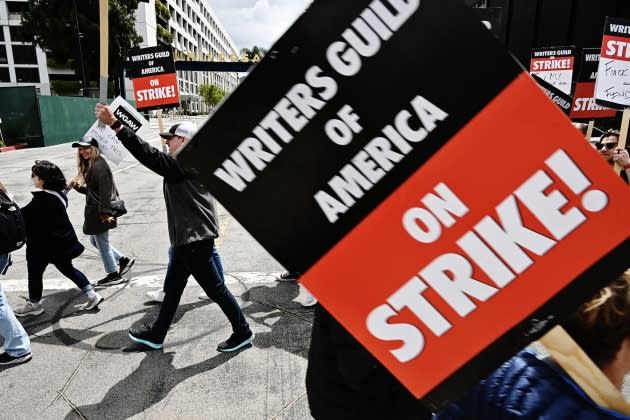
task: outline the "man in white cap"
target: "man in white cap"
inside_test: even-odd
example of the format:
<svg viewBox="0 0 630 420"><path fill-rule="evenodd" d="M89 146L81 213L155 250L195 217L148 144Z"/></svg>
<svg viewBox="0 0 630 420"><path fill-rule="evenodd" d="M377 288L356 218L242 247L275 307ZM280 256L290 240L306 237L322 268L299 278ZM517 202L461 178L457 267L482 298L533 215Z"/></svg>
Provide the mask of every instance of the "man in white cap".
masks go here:
<svg viewBox="0 0 630 420"><path fill-rule="evenodd" d="M240 349L253 341L254 335L234 297L225 285L211 257L215 239L218 235L218 227L214 199L206 189L193 177L182 169L176 160L176 153L196 132L196 126L189 122L181 122L171 127L167 133L161 133L167 144L170 153L164 153L153 147L140 138L130 129L117 120L109 106L97 103L95 110L96 118L111 127L121 142L138 161L151 170L163 177L163 187L167 211L168 227L171 244L171 257L168 265L164 288L165 296L157 319L153 324L129 329L129 337L134 341L154 349L162 349L164 340L176 311L189 276L192 275L209 297L216 302L231 323L233 332L229 338L218 345L217 350L223 352L231 352Z"/></svg>

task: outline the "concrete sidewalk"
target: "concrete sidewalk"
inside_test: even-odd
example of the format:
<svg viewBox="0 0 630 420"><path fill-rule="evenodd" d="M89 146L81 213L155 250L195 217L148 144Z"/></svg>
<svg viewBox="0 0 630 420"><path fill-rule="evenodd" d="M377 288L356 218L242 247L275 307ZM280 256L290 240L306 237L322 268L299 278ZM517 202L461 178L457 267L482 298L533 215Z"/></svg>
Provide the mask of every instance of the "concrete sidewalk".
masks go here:
<svg viewBox="0 0 630 420"><path fill-rule="evenodd" d="M162 351L150 351L133 344L126 334L130 326L155 320L160 305L147 302L146 292L159 284L158 280L153 284L140 277L125 284L99 290L105 299L98 310L90 313L78 309L86 297L68 281L68 289L50 290L46 283L45 314L21 319L32 340L33 360L29 363L0 371L0 405L3 419L113 418L262 419L310 419L304 383L313 311L298 304L300 288L296 283L276 283L271 275L227 273L226 282L239 301L256 337L253 345L233 354L216 352L216 345L230 336L231 330L225 317L215 303L197 298L201 290L191 278ZM9 288L6 292L12 307L21 304L28 293Z"/></svg>

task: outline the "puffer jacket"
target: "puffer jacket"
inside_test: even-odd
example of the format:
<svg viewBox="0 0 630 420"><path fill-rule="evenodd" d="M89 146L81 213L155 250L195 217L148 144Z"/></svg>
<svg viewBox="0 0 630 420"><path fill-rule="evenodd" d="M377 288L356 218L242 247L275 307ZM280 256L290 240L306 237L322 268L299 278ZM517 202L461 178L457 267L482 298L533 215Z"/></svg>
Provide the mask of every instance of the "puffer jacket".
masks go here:
<svg viewBox="0 0 630 420"><path fill-rule="evenodd" d="M468 419L499 420L506 419L590 420L619 419L630 420L630 417L597 406L571 378L556 365L549 361L540 360L533 351L524 350L509 360L493 373L472 389L459 401L450 405L441 412L434 416L434 420Z"/></svg>

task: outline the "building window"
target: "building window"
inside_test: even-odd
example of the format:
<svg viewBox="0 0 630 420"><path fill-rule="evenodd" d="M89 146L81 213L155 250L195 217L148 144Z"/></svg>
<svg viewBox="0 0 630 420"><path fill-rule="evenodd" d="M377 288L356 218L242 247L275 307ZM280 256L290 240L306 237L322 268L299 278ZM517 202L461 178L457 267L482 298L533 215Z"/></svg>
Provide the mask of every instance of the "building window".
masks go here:
<svg viewBox="0 0 630 420"><path fill-rule="evenodd" d="M9 83L10 81L10 79L9 68L5 67L0 67L0 83Z"/></svg>
<svg viewBox="0 0 630 420"><path fill-rule="evenodd" d="M35 47L31 45L12 45L13 52L14 62L16 64L37 64L37 60Z"/></svg>
<svg viewBox="0 0 630 420"><path fill-rule="evenodd" d="M0 64L8 64L8 61L6 48L4 45L0 45Z"/></svg>
<svg viewBox="0 0 630 420"><path fill-rule="evenodd" d="M18 83L40 83L40 80L38 68L16 68L16 78Z"/></svg>
<svg viewBox="0 0 630 420"><path fill-rule="evenodd" d="M10 26L9 29L10 34L11 42L30 42L30 40L26 39L20 26Z"/></svg>

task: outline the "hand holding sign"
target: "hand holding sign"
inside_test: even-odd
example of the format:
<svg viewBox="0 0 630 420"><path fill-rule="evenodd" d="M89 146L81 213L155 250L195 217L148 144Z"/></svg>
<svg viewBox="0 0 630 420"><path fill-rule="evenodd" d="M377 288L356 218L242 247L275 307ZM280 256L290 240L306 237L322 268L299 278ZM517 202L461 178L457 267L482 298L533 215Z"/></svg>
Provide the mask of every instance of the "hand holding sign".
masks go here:
<svg viewBox="0 0 630 420"><path fill-rule="evenodd" d="M112 162L117 165L124 159L128 152L119 141L114 131L109 126L114 120L114 118L119 120L124 125L136 132L149 128L149 122L121 97L117 97L109 107L112 111L108 119L104 119L100 116L87 132L86 136L96 139L98 143L100 152L108 159Z"/></svg>

